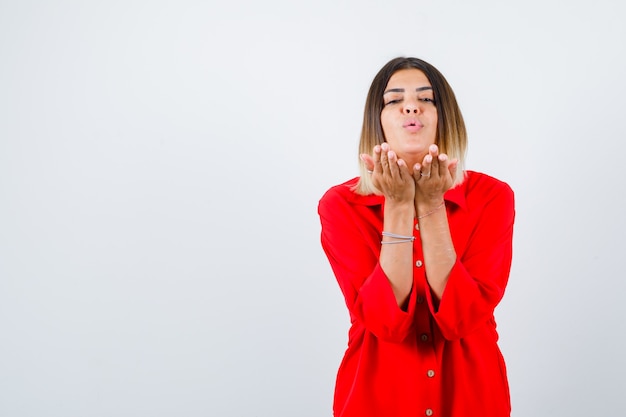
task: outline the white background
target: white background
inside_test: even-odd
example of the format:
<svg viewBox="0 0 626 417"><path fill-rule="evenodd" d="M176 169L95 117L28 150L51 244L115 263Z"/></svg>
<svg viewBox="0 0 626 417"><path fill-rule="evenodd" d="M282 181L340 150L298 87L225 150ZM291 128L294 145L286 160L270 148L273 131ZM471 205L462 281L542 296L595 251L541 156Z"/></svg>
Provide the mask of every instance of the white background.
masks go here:
<svg viewBox="0 0 626 417"><path fill-rule="evenodd" d="M319 244L317 202L327 188L357 175L357 145L366 90L378 69L396 55L418 56L439 67L454 88L470 133L468 167L506 180L516 191L517 209L514 263L507 293L496 313L509 372L515 417L626 416L626 312L624 276L624 112L626 61L624 7L618 1L393 1L321 0L307 4L294 1L0 1L0 417L50 416L330 416L334 379L347 339L348 317L341 294Z"/></svg>

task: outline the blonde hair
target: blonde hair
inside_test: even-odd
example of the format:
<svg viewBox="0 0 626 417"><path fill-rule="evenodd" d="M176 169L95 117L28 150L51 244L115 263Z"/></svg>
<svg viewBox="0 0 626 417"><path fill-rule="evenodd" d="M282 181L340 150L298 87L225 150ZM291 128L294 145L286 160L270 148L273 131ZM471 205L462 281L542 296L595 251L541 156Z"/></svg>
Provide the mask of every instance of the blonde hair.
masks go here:
<svg viewBox="0 0 626 417"><path fill-rule="evenodd" d="M467 144L467 135L464 120L452 89L442 74L432 65L418 58L406 57L398 57L388 62L378 73L373 80L368 93L365 105L363 122L359 146L359 154L371 154L375 145L382 144L385 140L380 117L384 105L383 94L391 76L396 72L403 69L417 69L423 72L431 83L437 110L438 122L435 142L439 148L441 153L445 153L451 158L457 158L458 162L455 180L455 186L463 181L464 163ZM356 192L364 195L380 193L374 186L363 162L359 158L361 176L355 188Z"/></svg>

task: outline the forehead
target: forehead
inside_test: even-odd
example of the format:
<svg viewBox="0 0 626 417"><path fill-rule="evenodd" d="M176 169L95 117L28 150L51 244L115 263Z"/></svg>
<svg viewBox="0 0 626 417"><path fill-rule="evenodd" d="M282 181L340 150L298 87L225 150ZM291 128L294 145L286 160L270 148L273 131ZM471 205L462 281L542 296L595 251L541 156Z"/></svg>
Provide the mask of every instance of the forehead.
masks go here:
<svg viewBox="0 0 626 417"><path fill-rule="evenodd" d="M386 90L390 88L417 88L425 86L431 86L430 82L426 76L422 71L417 69L412 68L410 69L403 69L395 72L390 78L387 84Z"/></svg>

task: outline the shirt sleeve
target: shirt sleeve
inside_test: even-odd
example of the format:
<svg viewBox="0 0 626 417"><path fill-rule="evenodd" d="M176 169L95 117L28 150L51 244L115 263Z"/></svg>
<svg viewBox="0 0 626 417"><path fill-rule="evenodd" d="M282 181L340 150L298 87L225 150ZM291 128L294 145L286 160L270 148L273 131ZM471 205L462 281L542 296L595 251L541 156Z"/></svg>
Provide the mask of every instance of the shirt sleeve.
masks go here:
<svg viewBox="0 0 626 417"><path fill-rule="evenodd" d="M344 296L346 304L353 320L357 320L369 331L381 339L392 342L402 342L412 330L412 326L416 301L415 291L411 291L406 311L399 307L388 279L379 263L380 243L380 231L373 230L371 221L367 221L366 214L357 212L353 206L337 196L328 193L320 201L318 209L321 222L321 243ZM359 207L366 211L368 207Z"/></svg>
<svg viewBox="0 0 626 417"><path fill-rule="evenodd" d="M430 290L426 291L431 312L444 337L449 340L455 340L463 337L493 318L494 309L502 299L508 280L512 257L512 244L514 215L514 195L509 185L503 184L481 209L476 224L462 254L457 247L457 259L451 271L441 300L438 306L433 298Z"/></svg>

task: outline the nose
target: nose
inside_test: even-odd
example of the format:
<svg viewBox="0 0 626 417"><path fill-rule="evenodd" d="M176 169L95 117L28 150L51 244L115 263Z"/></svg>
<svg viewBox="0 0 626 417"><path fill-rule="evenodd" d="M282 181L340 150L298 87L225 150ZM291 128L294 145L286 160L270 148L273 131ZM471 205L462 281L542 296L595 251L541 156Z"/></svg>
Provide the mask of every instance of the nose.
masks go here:
<svg viewBox="0 0 626 417"><path fill-rule="evenodd" d="M418 113L419 109L419 108L418 104L414 101L412 100L408 100L405 102L404 111L407 114L415 113Z"/></svg>

